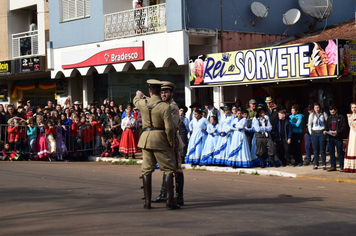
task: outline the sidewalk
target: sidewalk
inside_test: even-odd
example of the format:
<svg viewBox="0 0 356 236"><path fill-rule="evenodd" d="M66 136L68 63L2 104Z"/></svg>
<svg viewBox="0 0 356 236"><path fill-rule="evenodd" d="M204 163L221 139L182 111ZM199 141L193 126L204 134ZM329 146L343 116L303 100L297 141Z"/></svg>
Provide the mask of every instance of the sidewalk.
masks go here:
<svg viewBox="0 0 356 236"><path fill-rule="evenodd" d="M270 167L262 168L258 167L252 168L234 168L230 167L210 166L193 166L189 164L183 164L184 169L189 170L202 170L220 172L226 172L244 174L248 174L270 176L277 176L293 178L307 178L325 180L341 182L345 182L356 183L356 173L345 173L337 171L329 172L322 170L321 165L319 165L319 169L315 170L313 169L313 165L293 167L293 166L274 168L276 167ZM113 158L91 157L89 161L105 161L114 163L117 162L126 162L130 159L118 158ZM135 160L136 160L138 164L142 164L142 154L138 153ZM330 168L329 157L327 157L327 168Z"/></svg>

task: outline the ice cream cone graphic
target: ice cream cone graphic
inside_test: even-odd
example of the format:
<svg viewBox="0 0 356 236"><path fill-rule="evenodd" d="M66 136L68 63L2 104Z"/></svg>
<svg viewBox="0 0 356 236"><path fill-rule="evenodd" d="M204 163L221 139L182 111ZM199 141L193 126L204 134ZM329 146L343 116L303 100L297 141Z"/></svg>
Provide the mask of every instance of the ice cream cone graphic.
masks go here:
<svg viewBox="0 0 356 236"><path fill-rule="evenodd" d="M321 64L323 65L319 65L315 67L317 72L319 76L327 76L328 74L327 64Z"/></svg>
<svg viewBox="0 0 356 236"><path fill-rule="evenodd" d="M338 49L334 41L332 40L328 40L328 44L326 48L325 47L325 52L328 58L328 62L327 66L328 70L328 75L330 76L335 74L335 70L337 62L337 57L338 59L337 53L337 49Z"/></svg>
<svg viewBox="0 0 356 236"><path fill-rule="evenodd" d="M317 69L313 69L310 74L309 76L312 77L317 77L318 75L317 71L315 70Z"/></svg>
<svg viewBox="0 0 356 236"><path fill-rule="evenodd" d="M312 52L311 58L313 62L313 66L314 66L316 71L318 75L316 76L327 76L328 74L328 69L327 67L328 63L328 59L327 55L323 49L322 49L318 43L314 43L314 48ZM312 77L312 74L313 73L313 76L315 76L315 73L312 72L309 77Z"/></svg>
<svg viewBox="0 0 356 236"><path fill-rule="evenodd" d="M336 65L334 64L329 64L327 65L328 75L334 75L335 73Z"/></svg>

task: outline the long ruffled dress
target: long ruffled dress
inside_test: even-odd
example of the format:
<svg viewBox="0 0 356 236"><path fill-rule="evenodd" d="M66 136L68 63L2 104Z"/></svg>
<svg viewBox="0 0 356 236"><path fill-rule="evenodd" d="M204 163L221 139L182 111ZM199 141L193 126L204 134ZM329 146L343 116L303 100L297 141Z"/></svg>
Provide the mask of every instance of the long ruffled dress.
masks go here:
<svg viewBox="0 0 356 236"><path fill-rule="evenodd" d="M209 124L207 128L208 137L207 138L205 142L204 147L202 152L202 156L200 161L200 165L207 165L212 164L214 151L215 150L215 146L219 138L219 124L213 125L214 124Z"/></svg>
<svg viewBox="0 0 356 236"><path fill-rule="evenodd" d="M229 116L225 115L222 120L221 124L220 125L220 134L222 133L226 133L226 135L224 136L219 136L218 142L217 142L212 163L218 165L226 165L229 153L229 148L231 141L231 123L234 118L233 114Z"/></svg>
<svg viewBox="0 0 356 236"><path fill-rule="evenodd" d="M233 130L231 142L229 149L229 154L228 159L226 163L226 165L234 167L252 167L255 165L254 164L251 157L251 153L249 149L249 146L248 141L245 134L245 129L247 122L246 118L235 118L232 123L231 125L231 129Z"/></svg>
<svg viewBox="0 0 356 236"><path fill-rule="evenodd" d="M352 115L349 117L348 118L348 123L350 127L350 130L347 145L345 154L344 165L344 172L356 173L356 132L353 127L356 127L356 116Z"/></svg>
<svg viewBox="0 0 356 236"><path fill-rule="evenodd" d="M200 162L200 160L202 153L203 148L207 137L207 133L206 131L207 127L209 124L208 120L205 118L200 118L199 120L195 119L192 120L189 125L190 130L192 133L189 142L186 157L186 163L189 164L198 165ZM202 130L206 130L203 134Z"/></svg>
<svg viewBox="0 0 356 236"><path fill-rule="evenodd" d="M37 154L37 160L40 159L45 159L48 157L49 157L50 152L49 152L47 143L46 138L45 128L43 127L38 127L38 131L39 130L36 142L36 148L35 150Z"/></svg>
<svg viewBox="0 0 356 236"><path fill-rule="evenodd" d="M63 157L67 155L67 148L65 142L65 137L66 133L61 126L56 126L56 130L57 134L56 139L56 145L57 159L59 160L63 160Z"/></svg>
<svg viewBox="0 0 356 236"><path fill-rule="evenodd" d="M138 136L136 130L124 128L129 125L136 126L137 128L137 124L136 120L133 116L127 117L127 116L121 121L121 126L123 130L120 143L119 152L121 152L125 154L134 154L141 151L141 149L137 146L138 144Z"/></svg>

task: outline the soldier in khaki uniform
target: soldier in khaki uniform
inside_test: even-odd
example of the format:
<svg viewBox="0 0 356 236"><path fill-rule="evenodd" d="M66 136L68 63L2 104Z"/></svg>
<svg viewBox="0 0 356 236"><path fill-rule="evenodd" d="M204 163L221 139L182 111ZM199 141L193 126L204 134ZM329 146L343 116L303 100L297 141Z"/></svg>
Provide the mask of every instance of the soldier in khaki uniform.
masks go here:
<svg viewBox="0 0 356 236"><path fill-rule="evenodd" d="M144 209L151 209L152 182L152 173L155 169L157 161L160 167L160 168L165 174L165 186L167 199L166 204L167 208L171 209L175 209L179 208L174 199L173 180L173 174L176 170L171 154L171 149L174 150L174 139L176 131L172 122L171 111L169 104L166 102L162 101L160 95L162 82L152 79L147 81L149 88L150 99L144 99L144 95L141 91L137 91L134 100L134 105L141 111L143 132L139 140L138 147L142 148L143 157L142 170L143 183L145 199Z"/></svg>
<svg viewBox="0 0 356 236"><path fill-rule="evenodd" d="M184 205L183 195L184 177L183 172L181 167L182 161L181 162L180 151L184 148L184 144L178 134L179 123L180 121L179 110L178 106L173 99L173 91L176 87L174 84L168 81L162 81L163 83L161 90L161 96L162 100L167 102L170 104L172 115L172 119L175 130L176 131L175 136L175 146L174 150L171 150L172 156L177 170L175 174L176 175L175 179L176 185L176 200L179 205ZM165 189L165 177L163 174L163 179L161 188L161 192L157 198L152 201L154 202L162 202L166 200Z"/></svg>

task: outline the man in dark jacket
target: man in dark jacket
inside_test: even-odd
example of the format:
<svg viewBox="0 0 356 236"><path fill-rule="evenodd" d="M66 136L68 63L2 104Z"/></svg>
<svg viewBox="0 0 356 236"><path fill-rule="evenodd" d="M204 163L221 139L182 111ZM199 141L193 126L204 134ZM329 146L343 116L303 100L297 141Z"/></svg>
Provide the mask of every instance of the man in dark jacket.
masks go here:
<svg viewBox="0 0 356 236"><path fill-rule="evenodd" d="M345 118L337 113L337 110L335 106L331 106L329 107L330 115L326 121L325 130L323 133L329 137L329 146L330 158L331 168L327 171L336 171L335 145L336 147L337 153L339 160L340 171L343 171L344 161L344 153L342 149L343 143L343 137L346 131L347 124Z"/></svg>
<svg viewBox="0 0 356 236"><path fill-rule="evenodd" d="M285 167L286 165L290 165L291 162L289 152L289 146L291 142L292 136L292 127L290 123L286 118L286 110L279 110L278 113L278 119L276 123L275 122L275 127L273 131L274 132L275 140L277 144L277 153L278 157L281 162L281 166Z"/></svg>
<svg viewBox="0 0 356 236"><path fill-rule="evenodd" d="M7 109L7 113L5 115L5 122L7 123L9 119L10 119L16 116L19 117L20 115L15 109L13 105L11 104L10 104Z"/></svg>

